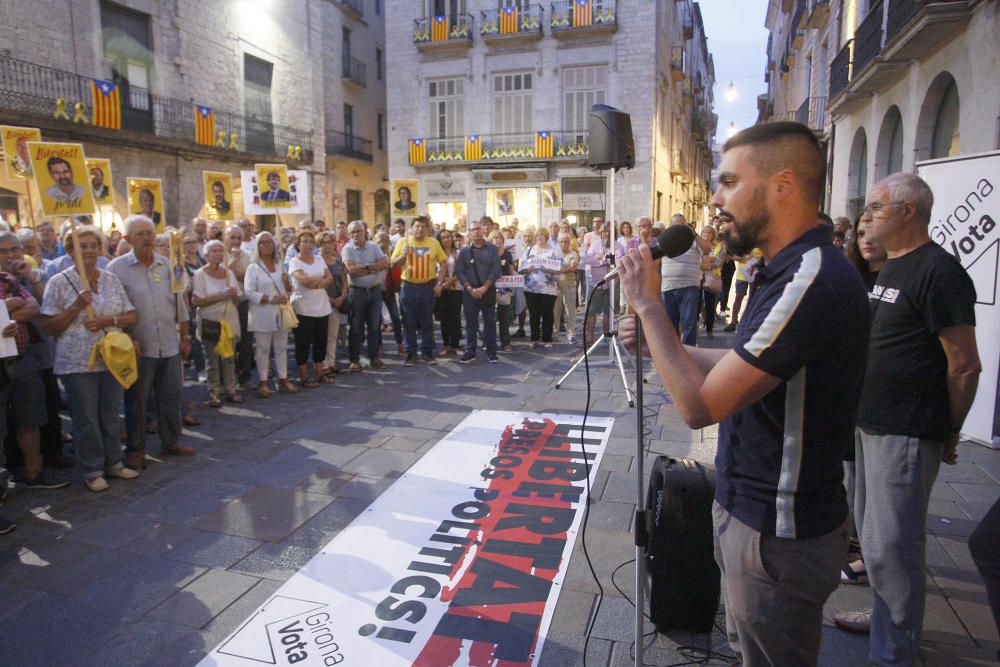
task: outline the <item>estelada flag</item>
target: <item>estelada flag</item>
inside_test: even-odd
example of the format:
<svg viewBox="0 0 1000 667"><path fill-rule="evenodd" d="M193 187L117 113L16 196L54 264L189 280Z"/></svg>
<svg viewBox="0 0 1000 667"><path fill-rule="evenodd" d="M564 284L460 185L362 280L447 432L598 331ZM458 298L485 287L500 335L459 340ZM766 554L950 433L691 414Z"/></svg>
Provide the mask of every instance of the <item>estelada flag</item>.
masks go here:
<svg viewBox="0 0 1000 667"><path fill-rule="evenodd" d="M92 125L112 129L121 129L121 120L120 89L116 83L94 79L90 83L92 98L93 116Z"/></svg>
<svg viewBox="0 0 1000 667"><path fill-rule="evenodd" d="M554 152L554 137L550 131L540 131L536 133L535 144L535 157L552 157Z"/></svg>
<svg viewBox="0 0 1000 667"><path fill-rule="evenodd" d="M574 0L573 5L573 26L590 26L592 23L592 17L591 4L590 0Z"/></svg>
<svg viewBox="0 0 1000 667"><path fill-rule="evenodd" d="M211 108L194 103L195 129L195 143L205 145L214 145L215 129L215 125L214 112Z"/></svg>
<svg viewBox="0 0 1000 667"><path fill-rule="evenodd" d="M426 146L423 139L409 139L409 159L410 163L422 163L426 161Z"/></svg>
<svg viewBox="0 0 1000 667"><path fill-rule="evenodd" d="M500 14L500 34L508 34L518 32L518 8L514 6L501 7Z"/></svg>
<svg viewBox="0 0 1000 667"><path fill-rule="evenodd" d="M445 41L448 39L449 31L449 21L447 16L434 16L432 20L432 32L431 37L432 41Z"/></svg>
<svg viewBox="0 0 1000 667"><path fill-rule="evenodd" d="M482 143L480 135L470 135L465 138L464 147L464 156L465 160L480 160L482 156Z"/></svg>

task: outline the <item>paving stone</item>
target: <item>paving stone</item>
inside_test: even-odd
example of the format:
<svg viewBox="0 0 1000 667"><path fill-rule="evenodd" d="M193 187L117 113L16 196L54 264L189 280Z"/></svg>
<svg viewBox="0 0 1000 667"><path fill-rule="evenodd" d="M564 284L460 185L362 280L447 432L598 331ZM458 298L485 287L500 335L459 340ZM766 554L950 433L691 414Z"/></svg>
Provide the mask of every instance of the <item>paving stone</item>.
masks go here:
<svg viewBox="0 0 1000 667"><path fill-rule="evenodd" d="M254 586L214 618L201 629L208 640L207 644L210 650L219 644L250 617L260 605L267 601L282 585L284 581L261 579Z"/></svg>
<svg viewBox="0 0 1000 667"><path fill-rule="evenodd" d="M122 548L127 551L149 555L168 557L179 548L202 534L201 531L192 528L163 523L157 523L144 533L124 544Z"/></svg>
<svg viewBox="0 0 1000 667"><path fill-rule="evenodd" d="M89 667L106 667L110 665L194 665L214 646L210 644L204 634L181 625L157 619L147 618L125 628L84 660L73 663Z"/></svg>
<svg viewBox="0 0 1000 667"><path fill-rule="evenodd" d="M332 501L329 496L311 495L295 490L256 487L194 524L199 529L273 542L282 540L309 518Z"/></svg>
<svg viewBox="0 0 1000 667"><path fill-rule="evenodd" d="M355 518L361 514L370 503L366 501L350 498L339 498L319 512L283 541L281 544L299 546L318 551L331 541L339 532L350 524Z"/></svg>
<svg viewBox="0 0 1000 667"><path fill-rule="evenodd" d="M134 619L143 615L205 572L205 568L169 559L138 555L132 555L123 566L112 572L105 572L105 576L94 579L74 593L74 597L96 607L110 609Z"/></svg>
<svg viewBox="0 0 1000 667"><path fill-rule="evenodd" d="M990 483L979 484L977 483L951 482L947 484L965 501L980 503L990 505L995 502L1000 494L1000 486Z"/></svg>
<svg viewBox="0 0 1000 667"><path fill-rule="evenodd" d="M410 452L401 452L377 449L364 452L345 466L344 471L358 475L363 475L371 477L382 477L404 473L413 463L419 459L420 455Z"/></svg>
<svg viewBox="0 0 1000 667"><path fill-rule="evenodd" d="M216 569L209 570L149 612L146 617L157 618L192 628L201 628L257 584L261 579L242 574Z"/></svg>
<svg viewBox="0 0 1000 667"><path fill-rule="evenodd" d="M260 577L285 581L300 569L319 551L319 547L313 548L291 545L265 543L229 569L233 571Z"/></svg>
<svg viewBox="0 0 1000 667"><path fill-rule="evenodd" d="M636 482L634 474L617 472L611 472L608 481L601 497L602 500L622 503L631 503L634 505L637 497Z"/></svg>
<svg viewBox="0 0 1000 667"><path fill-rule="evenodd" d="M236 563L263 543L259 540L211 532L202 532L201 534L167 554L169 558L208 568L226 568Z"/></svg>
<svg viewBox="0 0 1000 667"><path fill-rule="evenodd" d="M97 520L72 532L75 540L110 548L115 548L121 546L148 531L152 524L147 518L135 516L126 516L113 515Z"/></svg>
<svg viewBox="0 0 1000 667"><path fill-rule="evenodd" d="M635 503L620 503L603 500L598 500L591 504L589 513L588 522L589 527L600 529L622 530L627 532L631 530L635 507Z"/></svg>
<svg viewBox="0 0 1000 667"><path fill-rule="evenodd" d="M549 634L562 634L585 633L590 621L596 596L592 594L571 590L561 587L558 593L558 602L549 629Z"/></svg>
<svg viewBox="0 0 1000 667"><path fill-rule="evenodd" d="M600 602L592 629L592 636L615 641L631 641L635 636L634 605L624 598L605 596Z"/></svg>
<svg viewBox="0 0 1000 667"><path fill-rule="evenodd" d="M584 664L583 654L586 637L582 634L552 633L546 638L538 663L539 667L567 667L571 665L575 666ZM590 666L602 666L607 665L610 658L612 643L606 640L591 638L587 647L586 664Z"/></svg>
<svg viewBox="0 0 1000 667"><path fill-rule="evenodd" d="M138 501L124 509L122 513L178 525L194 525L204 516L216 511L222 506L247 492L249 486L244 484L204 481L196 481L182 480Z"/></svg>

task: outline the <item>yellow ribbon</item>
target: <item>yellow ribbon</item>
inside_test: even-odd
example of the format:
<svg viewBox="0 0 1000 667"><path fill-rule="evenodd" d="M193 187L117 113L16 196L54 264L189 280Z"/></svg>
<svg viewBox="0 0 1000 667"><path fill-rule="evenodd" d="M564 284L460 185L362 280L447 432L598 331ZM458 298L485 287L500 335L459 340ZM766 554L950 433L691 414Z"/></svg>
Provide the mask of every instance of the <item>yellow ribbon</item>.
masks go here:
<svg viewBox="0 0 1000 667"><path fill-rule="evenodd" d="M53 117L57 119L61 118L69 121L70 119L69 115L66 109L68 102L65 98L60 97L55 101L56 109L53 114Z"/></svg>
<svg viewBox="0 0 1000 667"><path fill-rule="evenodd" d="M228 148L232 150L239 150L237 141L238 139L238 134L234 132L230 134L230 138Z"/></svg>
<svg viewBox="0 0 1000 667"><path fill-rule="evenodd" d="M286 157L289 159L298 160L302 160L302 147L297 145L295 146L290 145L288 148Z"/></svg>
<svg viewBox="0 0 1000 667"><path fill-rule="evenodd" d="M79 102L74 105L74 112L73 123L89 123L88 117L86 115L87 106L82 102Z"/></svg>
<svg viewBox="0 0 1000 667"><path fill-rule="evenodd" d="M226 133L223 129L218 132L218 137L216 141L216 146L222 148L226 148Z"/></svg>

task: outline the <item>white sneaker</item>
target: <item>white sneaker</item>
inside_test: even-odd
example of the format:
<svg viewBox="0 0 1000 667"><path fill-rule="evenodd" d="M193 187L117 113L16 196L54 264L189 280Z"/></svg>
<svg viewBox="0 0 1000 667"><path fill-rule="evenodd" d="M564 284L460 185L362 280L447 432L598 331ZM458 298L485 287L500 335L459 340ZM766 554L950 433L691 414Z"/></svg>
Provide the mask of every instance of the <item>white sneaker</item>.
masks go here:
<svg viewBox="0 0 1000 667"><path fill-rule="evenodd" d="M835 626L846 631L861 634L869 634L871 625L872 609L860 611L845 611L834 615L833 620Z"/></svg>
<svg viewBox="0 0 1000 667"><path fill-rule="evenodd" d="M106 473L109 476L114 477L119 479L130 480L137 478L140 474L138 472L130 468L122 466L124 467L112 468L107 470Z"/></svg>
<svg viewBox="0 0 1000 667"><path fill-rule="evenodd" d="M103 476L98 476L100 477L86 478L84 481L88 489L95 492L101 492L106 491L109 487L108 483Z"/></svg>

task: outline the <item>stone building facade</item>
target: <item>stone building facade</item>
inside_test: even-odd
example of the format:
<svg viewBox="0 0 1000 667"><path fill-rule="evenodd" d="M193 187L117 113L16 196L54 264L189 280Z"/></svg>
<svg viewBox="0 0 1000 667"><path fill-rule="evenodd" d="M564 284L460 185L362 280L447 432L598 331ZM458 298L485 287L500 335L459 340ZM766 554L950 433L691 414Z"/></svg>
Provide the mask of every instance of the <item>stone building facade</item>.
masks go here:
<svg viewBox="0 0 1000 667"><path fill-rule="evenodd" d="M230 172L238 188L240 171L262 162L280 163L309 172L312 217L330 221L348 218L348 212L372 221L376 214L376 200L387 198L384 142L377 141L377 119L385 114L384 68L377 68L376 58L384 58L383 0L284 0L278 4L219 0L209 3L179 0L9 0L0 27L0 124L41 128L43 140L82 142L88 157L110 158L116 192L115 217L125 214L125 179L131 175L163 179L167 223L179 224L204 211L202 170ZM70 109L80 101L91 114L90 78L118 82L122 100L122 129L112 130L54 117L58 98L66 99ZM28 221L25 182L8 180L0 174L0 210L24 223ZM226 134L222 146L194 143L194 102L214 109L217 130ZM352 108L353 125L345 125L345 104ZM281 216L286 225L301 216Z"/></svg>
<svg viewBox="0 0 1000 667"><path fill-rule="evenodd" d="M1000 148L1000 89L995 85L1000 64L1000 4L995 0L770 0L766 23L771 35L768 47L768 93L760 99L761 120L790 119L808 123L828 147L828 190L825 208L833 215L859 216L869 189L878 180L898 171L915 172L918 161L978 153Z"/></svg>
<svg viewBox="0 0 1000 667"><path fill-rule="evenodd" d="M679 210L702 219L706 211L711 163L710 138L715 131L711 92L714 76L697 2L641 0L564 0L543 4L509 0L387 0L389 132L388 136L390 179L417 181L420 208L448 226L487 214L502 222L517 218L521 226L545 224L564 215L584 225L597 215L608 215L608 172L596 172L588 167L588 117L592 104L606 104L630 113L635 146L636 168L617 172L615 218L628 221L645 214L662 219ZM559 183L562 206L546 207L545 183Z"/></svg>

